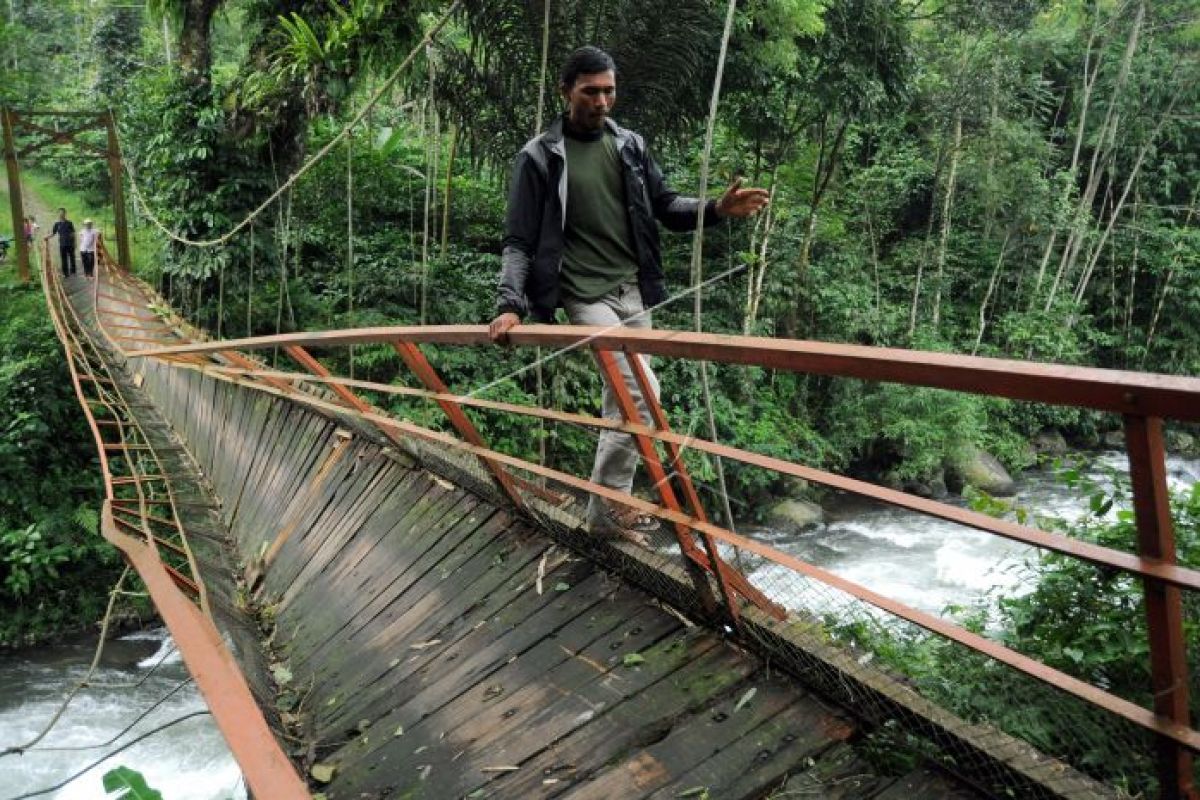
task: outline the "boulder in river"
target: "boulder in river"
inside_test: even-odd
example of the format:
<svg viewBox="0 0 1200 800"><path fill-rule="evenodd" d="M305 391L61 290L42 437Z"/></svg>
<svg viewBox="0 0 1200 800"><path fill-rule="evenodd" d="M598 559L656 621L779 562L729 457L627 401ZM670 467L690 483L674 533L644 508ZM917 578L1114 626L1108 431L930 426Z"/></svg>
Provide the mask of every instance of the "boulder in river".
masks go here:
<svg viewBox="0 0 1200 800"><path fill-rule="evenodd" d="M1113 430L1105 433L1102 438L1103 445L1107 448L1125 450L1125 435L1123 430Z"/></svg>
<svg viewBox="0 0 1200 800"><path fill-rule="evenodd" d="M825 516L822 508L818 505L809 501L793 498L778 502L767 511L765 521L771 527L791 533L796 533L806 528L820 524L824 521Z"/></svg>
<svg viewBox="0 0 1200 800"><path fill-rule="evenodd" d="M1196 452L1196 440L1190 433L1180 430L1171 429L1166 431L1166 446L1169 452L1187 456L1189 456Z"/></svg>
<svg viewBox="0 0 1200 800"><path fill-rule="evenodd" d="M899 488L903 491L925 498L940 500L946 498L949 493L943 471L939 471L931 477L923 479L909 479L902 482Z"/></svg>
<svg viewBox="0 0 1200 800"><path fill-rule="evenodd" d="M948 460L946 467L947 485L954 491L961 492L964 486L969 485L990 495L1001 497L1013 496L1016 492L1015 483L998 459L978 447L971 446L966 448L958 455Z"/></svg>
<svg viewBox="0 0 1200 800"><path fill-rule="evenodd" d="M1059 431L1051 428L1047 428L1042 430L1033 437L1031 444L1035 452L1040 455L1059 456L1067 454L1069 448L1065 439Z"/></svg>

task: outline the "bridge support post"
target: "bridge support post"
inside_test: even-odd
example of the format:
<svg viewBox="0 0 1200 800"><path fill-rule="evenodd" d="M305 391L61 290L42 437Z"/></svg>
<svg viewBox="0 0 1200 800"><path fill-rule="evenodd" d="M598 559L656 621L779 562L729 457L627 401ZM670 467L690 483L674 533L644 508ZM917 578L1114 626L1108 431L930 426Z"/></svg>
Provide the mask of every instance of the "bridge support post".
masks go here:
<svg viewBox="0 0 1200 800"><path fill-rule="evenodd" d="M441 394L449 394L448 388L418 346L410 342L396 341L393 346L404 362L428 390ZM486 444L476 428L457 403L437 399L438 404L459 434L464 440L473 445L486 448ZM496 481L500 488L508 497L519 511L526 511L526 504L515 484L513 477L496 461L481 456L480 459Z"/></svg>
<svg viewBox="0 0 1200 800"><path fill-rule="evenodd" d="M1177 559L1167 485L1162 419L1126 414L1124 420L1140 556L1173 565ZM1190 727L1188 674L1184 634L1181 589L1153 579L1142 578L1147 618L1155 712L1185 727ZM1193 778L1191 753L1179 744L1164 737L1158 737L1159 797L1197 799Z"/></svg>
<svg viewBox="0 0 1200 800"><path fill-rule="evenodd" d="M4 108L0 110L0 123L3 129L3 142L16 252L17 272L22 283L28 283L30 279L29 266L30 253L24 233L24 212L19 167L16 153L11 109Z"/></svg>
<svg viewBox="0 0 1200 800"><path fill-rule="evenodd" d="M693 540L691 529L681 523L674 523L675 534L704 612L711 616L715 616L718 607L706 574L696 562L697 549ZM613 353L596 347L594 352L600 364L604 379L612 387L625 422L644 424ZM633 438L658 492L663 505L673 511L682 511L652 442L647 436L636 435ZM729 615L735 620L737 611L735 601L728 595L728 588L722 577L716 560L711 565L721 587L724 599L729 605ZM631 363L640 360L640 356L624 353ZM647 396L648 407L651 402L651 394Z"/></svg>
<svg viewBox="0 0 1200 800"><path fill-rule="evenodd" d="M114 215L114 223L116 230L119 263L127 270L132 271L133 267L129 238L123 189L123 168L121 155L116 133L114 112L110 108L104 116L107 137L106 156L109 168L111 193Z"/></svg>

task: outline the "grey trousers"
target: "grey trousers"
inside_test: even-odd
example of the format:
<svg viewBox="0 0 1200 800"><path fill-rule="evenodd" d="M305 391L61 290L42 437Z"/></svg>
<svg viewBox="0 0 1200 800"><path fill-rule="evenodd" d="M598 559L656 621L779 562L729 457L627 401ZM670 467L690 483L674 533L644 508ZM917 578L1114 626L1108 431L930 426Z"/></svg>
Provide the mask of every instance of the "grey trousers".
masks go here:
<svg viewBox="0 0 1200 800"><path fill-rule="evenodd" d="M641 314L644 308L637 284L627 283L591 303L568 298L564 300L564 306L571 323L576 325L623 326L646 329L651 327L650 314ZM639 454L630 435L605 430L599 437L591 481L627 493L631 491ZM652 424L649 410L627 359L623 354L616 354L616 361L644 424ZM602 401L602 417L621 421L622 416L615 392L605 379ZM592 528L604 518L605 506L594 494L589 500L587 522ZM641 359L656 400L660 394L659 383L645 356L637 356Z"/></svg>

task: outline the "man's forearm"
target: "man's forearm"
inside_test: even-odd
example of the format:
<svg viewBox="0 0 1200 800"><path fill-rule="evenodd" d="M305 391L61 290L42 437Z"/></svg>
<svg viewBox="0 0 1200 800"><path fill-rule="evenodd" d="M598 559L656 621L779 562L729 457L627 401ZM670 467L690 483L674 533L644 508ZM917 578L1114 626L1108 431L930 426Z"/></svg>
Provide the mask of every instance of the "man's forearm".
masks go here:
<svg viewBox="0 0 1200 800"><path fill-rule="evenodd" d="M502 254L502 267L497 296L496 311L500 313L515 313L523 317L528 311L525 295L525 287L531 265L531 260L528 254L519 248L510 245L505 247Z"/></svg>

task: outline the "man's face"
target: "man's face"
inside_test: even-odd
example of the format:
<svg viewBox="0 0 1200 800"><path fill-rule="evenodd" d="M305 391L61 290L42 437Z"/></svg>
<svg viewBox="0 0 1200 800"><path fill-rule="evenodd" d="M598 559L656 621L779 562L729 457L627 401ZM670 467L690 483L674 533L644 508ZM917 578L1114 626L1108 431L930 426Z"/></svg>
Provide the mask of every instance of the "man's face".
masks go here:
<svg viewBox="0 0 1200 800"><path fill-rule="evenodd" d="M578 130L593 131L602 129L606 118L611 111L616 99L615 73L610 70L604 72L578 75L573 86L563 90L563 95L568 105L568 116L573 126Z"/></svg>
<svg viewBox="0 0 1200 800"><path fill-rule="evenodd" d="M59 219L62 220L66 220L67 218L67 212L64 210L60 210L59 215Z"/></svg>

